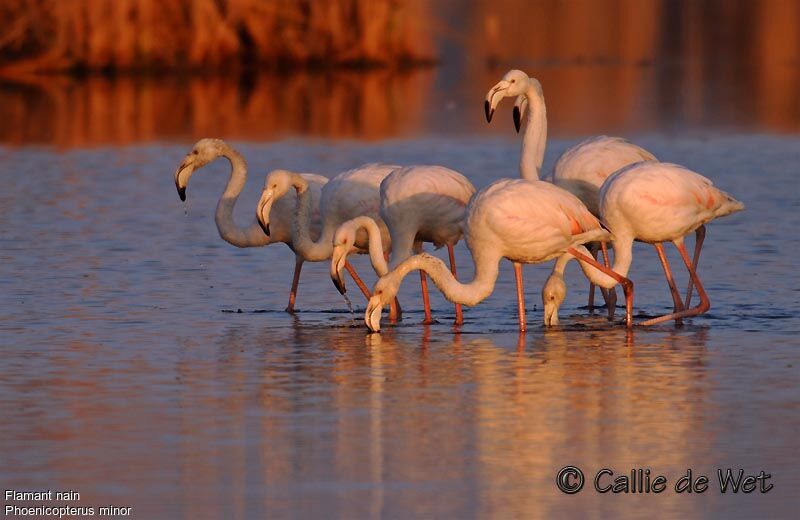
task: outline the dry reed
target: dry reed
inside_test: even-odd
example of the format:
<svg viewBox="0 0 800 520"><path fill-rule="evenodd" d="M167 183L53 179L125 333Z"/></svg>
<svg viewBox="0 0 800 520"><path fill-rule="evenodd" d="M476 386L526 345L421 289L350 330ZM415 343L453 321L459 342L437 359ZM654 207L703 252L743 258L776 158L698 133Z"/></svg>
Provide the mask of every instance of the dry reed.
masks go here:
<svg viewBox="0 0 800 520"><path fill-rule="evenodd" d="M433 60L433 46L426 25L428 14L425 0L25 0L4 0L0 5L0 67L7 69L47 70L137 70L226 68L252 64L277 66L394 64Z"/></svg>

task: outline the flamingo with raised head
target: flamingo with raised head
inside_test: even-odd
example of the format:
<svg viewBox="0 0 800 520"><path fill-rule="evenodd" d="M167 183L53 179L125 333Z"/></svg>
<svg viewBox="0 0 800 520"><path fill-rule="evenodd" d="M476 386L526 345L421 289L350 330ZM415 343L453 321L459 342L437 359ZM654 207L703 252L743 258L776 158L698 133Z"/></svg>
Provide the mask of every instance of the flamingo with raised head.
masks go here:
<svg viewBox="0 0 800 520"><path fill-rule="evenodd" d="M343 223L334 234L331 261L331 279L343 295L346 290L342 274L348 253L355 252L356 236L361 229L368 233L370 260L378 276L384 275L415 252L420 253L423 242L432 242L436 247L447 246L451 271L456 276L456 268L453 247L463 235L462 224L466 206L475 191L471 182L460 173L442 166L417 165L399 168L384 178L380 185L380 215L388 229L391 242L391 255L388 265L384 257L384 250L379 225L369 216L360 216ZM426 280L424 272L420 271L425 318L424 323L431 323L432 319ZM461 304L455 303L455 323L460 325L463 321Z"/></svg>
<svg viewBox="0 0 800 520"><path fill-rule="evenodd" d="M321 230L316 241L311 236L311 214L313 206L308 181L301 175L284 170L275 170L269 173L257 208L257 219L265 235L272 236L273 209L293 187L296 192L297 200L292 234L293 248L304 261L316 262L329 260L333 251L333 236L336 229L346 221L359 216L369 216L376 221L381 237L381 244L387 254L391 244L388 229L379 215L381 181L399 166L379 163L372 163L341 173L329 180L321 190L319 208L321 219ZM345 266L366 298L370 298L370 291L346 261ZM359 232L353 245L361 252L366 252L368 247L367 232ZM400 311L395 301L392 310L392 318L398 317Z"/></svg>
<svg viewBox="0 0 800 520"><path fill-rule="evenodd" d="M602 221L614 235L614 272L626 276L632 262L632 246L634 240L653 244L657 251L672 295L674 306L673 313L644 321L640 325L651 325L670 320L677 320L706 312L710 307L710 301L696 272L700 247L695 248L694 258L690 259L683 242L686 235L694 231L698 237L705 237L705 224L715 219L743 210L744 204L715 187L709 179L679 165L657 162L644 162L630 165L612 174L600 189L600 209ZM690 276L686 299L682 302L663 249L663 242L672 242L677 248ZM617 284L617 279L601 275L591 281L602 287L610 288ZM701 302L695 307L689 309L693 284L697 288Z"/></svg>
<svg viewBox="0 0 800 520"><path fill-rule="evenodd" d="M526 331L525 308L522 296L521 263L541 263L569 253L578 258L585 273L592 280L608 276L622 284L626 295L626 323L631 324L633 283L596 262L582 245L588 242L609 240L611 235L574 195L551 184L541 181L503 179L495 182L477 193L468 205L464 226L465 241L472 254L475 270L474 279L468 283L459 283L441 260L431 255L423 254L409 257L376 283L365 314L365 322L372 332L379 332L382 310L397 294L402 279L411 271L417 269L424 270L450 302L474 306L491 294L497 279L500 262L504 257L514 262L518 291L518 315L520 332Z"/></svg>
<svg viewBox="0 0 800 520"><path fill-rule="evenodd" d="M572 147L562 154L554 166L550 179L556 185L569 191L578 197L595 216L599 216L598 198L600 187L606 178L620 168L633 163L648 160L656 160L655 156L646 150L619 137L598 136L588 139ZM546 145L547 131L546 107L542 87L539 81L528 76L525 72L516 69L508 72L487 94L484 105L487 121L491 121L495 109L505 97L515 97L514 118L515 127L519 133L523 120L525 121L520 159L520 173L522 178L537 180L541 178L541 172ZM595 285L591 284L589 294L589 308L593 307ZM596 244L589 244L593 258L597 255L598 248ZM606 301L610 307L609 295L604 294Z"/></svg>
<svg viewBox="0 0 800 520"><path fill-rule="evenodd" d="M194 172L220 157L227 158L231 165L230 177L216 208L215 221L220 237L236 247L258 247L278 243L284 243L294 251L292 240L292 224L295 208L296 197L292 196L281 200L274 208L273 232L271 236L265 236L256 220L247 227L238 227L233 217L234 207L247 181L247 163L240 153L221 139L206 138L197 142L183 160L176 170L174 176L175 186L182 201L186 201L186 190L190 179ZM304 173L300 174L309 187L309 203L316 213L318 208L322 187L328 182L327 178L319 175ZM294 312L296 297L303 260L301 256L295 254L295 268L286 312ZM319 219L315 218L312 224L312 232L316 235L319 231Z"/></svg>

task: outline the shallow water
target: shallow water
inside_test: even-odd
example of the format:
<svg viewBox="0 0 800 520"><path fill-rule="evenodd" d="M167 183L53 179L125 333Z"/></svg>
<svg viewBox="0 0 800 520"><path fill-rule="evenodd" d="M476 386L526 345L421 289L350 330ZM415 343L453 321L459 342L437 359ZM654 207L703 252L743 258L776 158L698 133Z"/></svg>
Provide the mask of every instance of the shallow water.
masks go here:
<svg viewBox="0 0 800 520"><path fill-rule="evenodd" d="M575 265L569 267L569 292L557 330L542 330L539 290L550 266L528 266L525 271L530 332L518 335L512 270L504 264L496 292L480 306L466 310L464 327L457 334L451 327L453 308L437 293L431 295L437 324L423 327L416 275L408 278L400 295L406 319L378 335L365 334L362 298L354 292L355 320L330 282L326 263L304 266L295 316L284 313L294 262L286 246L239 250L218 239L212 212L226 179L227 163L214 163L191 178L186 213L175 192L171 175L189 146L157 145L56 152L37 148L0 148L0 339L4 351L0 387L0 481L7 490L72 489L82 493L81 504L132 505L135 518L374 517L549 517L559 515L650 517L654 507L667 516L787 517L796 511L800 419L797 256L800 219L796 174L800 137L698 135L679 138L641 136L636 139L661 158L693 167L745 202L747 211L710 224L699 271L712 301L712 311L677 328L670 325L630 333L585 310L586 284ZM366 143L295 140L263 145L239 144L253 171L236 213L240 224L250 221L266 170L281 167L332 174L367 161L436 162L461 170L480 187L501 176L515 176L519 145L513 140L458 137ZM622 474L639 467L667 477L669 487L690 468L712 478L707 493L616 496L595 493L590 479L603 466ZM636 313L653 316L670 310L671 300L653 248L637 244L631 277L636 283ZM768 494L722 495L716 488L716 468L772 473L773 488ZM585 489L575 496L563 495L555 485L556 471L569 463L581 467L588 477ZM462 279L472 276L468 253L461 244L456 252ZM546 166L574 141L554 141L548 150ZM687 279L672 246L667 248L682 288ZM364 257L353 262L368 284L375 280Z"/></svg>

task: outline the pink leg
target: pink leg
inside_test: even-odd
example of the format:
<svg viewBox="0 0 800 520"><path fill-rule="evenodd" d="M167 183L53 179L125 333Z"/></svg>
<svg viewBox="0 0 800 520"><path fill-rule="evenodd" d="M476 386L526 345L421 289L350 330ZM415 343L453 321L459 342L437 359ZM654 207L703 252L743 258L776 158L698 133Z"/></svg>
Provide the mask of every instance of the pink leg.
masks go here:
<svg viewBox="0 0 800 520"><path fill-rule="evenodd" d="M525 307L524 298L524 290L522 274L522 264L513 261L517 290L517 296L519 324L520 332L526 332L526 327Z"/></svg>
<svg viewBox="0 0 800 520"><path fill-rule="evenodd" d="M663 248L663 243L655 243L654 246L657 252L669 285L674 304L673 314L684 310L680 295L677 288ZM679 319L676 319L676 324L680 325L683 322Z"/></svg>
<svg viewBox="0 0 800 520"><path fill-rule="evenodd" d="M613 321L615 315L617 298L615 287L608 290L601 288L604 299L606 303L609 321ZM611 267L607 246L605 241L600 243L605 266L610 269Z"/></svg>
<svg viewBox="0 0 800 520"><path fill-rule="evenodd" d="M425 316L423 324L430 324L433 322L431 314L430 306L428 289L427 284L427 279L424 271L420 270L419 269L422 296Z"/></svg>
<svg viewBox="0 0 800 520"><path fill-rule="evenodd" d="M298 255L296 259L292 285L290 290L289 301L285 311L289 313L294 313L294 309L297 291L300 275L301 270L304 260Z"/></svg>
<svg viewBox="0 0 800 520"><path fill-rule="evenodd" d="M696 273L696 271L699 261L700 252L703 244L706 232L705 226L700 226L696 231L696 240L692 266ZM693 286L693 279L690 277L688 284L686 300L684 307L689 309L691 301Z"/></svg>
<svg viewBox="0 0 800 520"><path fill-rule="evenodd" d="M348 272L367 300L371 299L371 292L361 279L351 264L347 260L345 263L345 267Z"/></svg>
<svg viewBox="0 0 800 520"><path fill-rule="evenodd" d="M697 307L684 310L642 322L641 325L651 325L671 320L693 316L706 312L710 307L710 302L706 293L693 267L685 246L681 243L676 244L676 246L687 268L700 297L701 301Z"/></svg>
<svg viewBox="0 0 800 520"><path fill-rule="evenodd" d="M452 274L457 280L457 273L453 247L451 244L446 247L448 248L449 260ZM455 303L455 325L463 325L463 313L461 304Z"/></svg>
<svg viewBox="0 0 800 520"><path fill-rule="evenodd" d="M567 251L578 259L589 264L603 272L614 279L622 285L624 291L626 302L626 327L632 328L632 310L634 290L633 282L629 279L620 275L608 267L602 265L592 258L580 252L574 248L569 248Z"/></svg>
<svg viewBox="0 0 800 520"><path fill-rule="evenodd" d="M589 290L588 301L587 305L590 312L593 312L594 308L595 284L590 282ZM592 255L596 259L597 257L597 252L598 252L594 244L589 249Z"/></svg>
<svg viewBox="0 0 800 520"><path fill-rule="evenodd" d="M396 323L402 316L402 310L400 306L399 300L395 297L391 303L390 301L390 308L389 317L390 323ZM384 254L384 258L388 264L389 261L389 252L385 250Z"/></svg>

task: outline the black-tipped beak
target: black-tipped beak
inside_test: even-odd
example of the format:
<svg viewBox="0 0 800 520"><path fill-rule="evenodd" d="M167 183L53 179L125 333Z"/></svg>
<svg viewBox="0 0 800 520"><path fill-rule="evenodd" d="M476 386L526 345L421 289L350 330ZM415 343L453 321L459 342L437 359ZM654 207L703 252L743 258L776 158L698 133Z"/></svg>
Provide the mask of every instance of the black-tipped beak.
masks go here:
<svg viewBox="0 0 800 520"><path fill-rule="evenodd" d="M491 106L490 102L487 100L485 100L484 105L485 114L487 122L487 124L491 122L494 111L494 110Z"/></svg>
<svg viewBox="0 0 800 520"><path fill-rule="evenodd" d="M265 234L265 235L269 237L270 236L270 232L269 223L263 224L260 219L257 219L260 227Z"/></svg>
<svg viewBox="0 0 800 520"><path fill-rule="evenodd" d="M521 126L521 114L520 110L518 106L514 106L513 111L513 119L515 128L517 133L519 133Z"/></svg>
<svg viewBox="0 0 800 520"><path fill-rule="evenodd" d="M177 191L181 201L185 202L186 200L186 187L179 186L176 184Z"/></svg>
<svg viewBox="0 0 800 520"><path fill-rule="evenodd" d="M344 282L341 278L337 277L332 277L333 284L334 284L337 289L340 293L340 294L345 295L346 293L346 288Z"/></svg>

